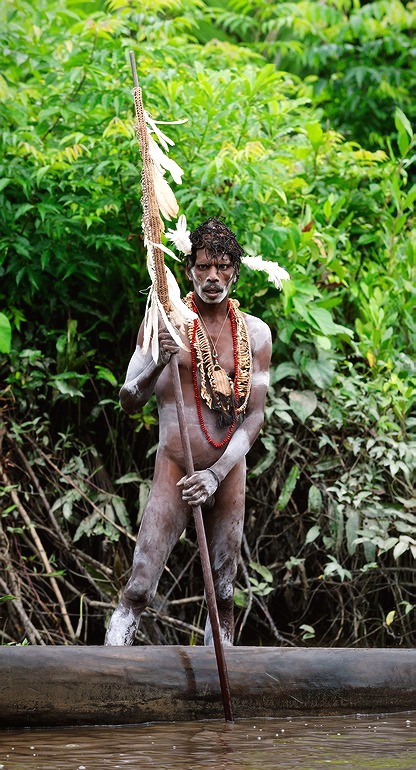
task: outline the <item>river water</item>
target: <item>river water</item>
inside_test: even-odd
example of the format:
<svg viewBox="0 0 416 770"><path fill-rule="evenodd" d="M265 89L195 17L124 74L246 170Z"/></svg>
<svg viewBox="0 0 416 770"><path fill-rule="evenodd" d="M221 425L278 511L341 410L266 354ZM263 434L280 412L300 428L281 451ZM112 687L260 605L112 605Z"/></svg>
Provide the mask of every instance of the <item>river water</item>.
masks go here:
<svg viewBox="0 0 416 770"><path fill-rule="evenodd" d="M321 770L328 767L345 770L416 770L416 711L396 714L294 717L274 719L238 720L232 725L217 721L159 724L112 727L85 727L4 731L0 733L0 770L110 770L122 768L169 770L303 770Z"/></svg>

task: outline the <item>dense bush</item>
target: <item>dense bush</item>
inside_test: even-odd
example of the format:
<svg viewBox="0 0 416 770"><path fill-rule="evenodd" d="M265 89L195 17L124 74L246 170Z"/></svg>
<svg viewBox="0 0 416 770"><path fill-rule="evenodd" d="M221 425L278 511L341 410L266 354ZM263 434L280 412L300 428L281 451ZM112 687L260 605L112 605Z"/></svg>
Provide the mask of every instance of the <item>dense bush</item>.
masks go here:
<svg viewBox="0 0 416 770"><path fill-rule="evenodd" d="M127 50L135 52L147 107L157 119L189 121L167 129L177 144L171 154L185 170L184 184L174 192L192 227L211 214L224 218L249 253L277 260L292 274L280 297L257 275L243 274L237 292L243 308L264 318L272 328L274 343L272 378L264 432L249 457L246 534L236 599L239 637L244 643L413 644L416 503L412 479L415 468L415 249L412 213L416 187L408 180L415 144L409 118L408 64L404 62L388 93L373 88L356 103L357 91L345 56L367 51L379 83L385 78L382 49L369 43L384 31L383 44L406 49L413 6L394 3L397 23L386 25L386 3L224 3L221 11L196 0L161 0L127 6L119 1L60 4L42 0L35 8L19 0L3 5L1 69L2 162L0 188L2 407L1 589L5 598L2 642L102 641L105 614L111 609L129 568L134 538L149 487L157 432L154 402L130 419L122 415L116 398L144 308L148 283L140 223L140 161L134 135ZM155 604L141 626L140 639L150 642L201 641L202 586L192 530L175 550ZM379 119L369 132L369 114L377 104ZM316 61L318 40L326 54ZM254 26L269 33L267 45Z"/></svg>

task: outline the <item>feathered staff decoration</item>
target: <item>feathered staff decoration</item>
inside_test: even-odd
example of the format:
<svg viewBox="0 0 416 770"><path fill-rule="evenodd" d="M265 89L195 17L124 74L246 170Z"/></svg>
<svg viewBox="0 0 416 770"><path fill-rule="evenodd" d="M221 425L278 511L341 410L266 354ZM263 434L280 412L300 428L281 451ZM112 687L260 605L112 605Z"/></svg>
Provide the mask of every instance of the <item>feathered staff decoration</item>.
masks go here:
<svg viewBox="0 0 416 770"><path fill-rule="evenodd" d="M175 256L161 244L161 234L164 230L164 225L161 215L166 219L176 218L178 211L178 205L174 194L164 176L167 169L176 183L181 183L183 171L176 162L167 156L169 145L173 146L173 141L162 132L157 124L143 108L142 95L135 71L134 55L131 51L130 56L134 80L135 128L143 163L142 168L142 200L144 241L147 252L147 267L151 280L151 285L147 302L144 324L143 352L146 353L151 344L152 358L157 362L159 357L158 330L160 313L168 330L179 346L184 347L177 329L196 317L193 311L189 310L181 300L179 287L172 273L164 264L163 251ZM157 137L165 152L155 140L151 133ZM181 123L185 121L174 121Z"/></svg>

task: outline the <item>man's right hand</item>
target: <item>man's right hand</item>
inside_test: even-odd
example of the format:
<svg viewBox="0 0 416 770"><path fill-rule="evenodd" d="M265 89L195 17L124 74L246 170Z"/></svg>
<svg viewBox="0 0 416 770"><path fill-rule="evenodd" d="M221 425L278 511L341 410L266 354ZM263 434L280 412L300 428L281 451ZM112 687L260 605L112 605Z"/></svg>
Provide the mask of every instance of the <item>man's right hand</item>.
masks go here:
<svg viewBox="0 0 416 770"><path fill-rule="evenodd" d="M159 329L158 341L159 339L159 363L165 366L169 363L171 356L179 352L179 347L166 328Z"/></svg>
<svg viewBox="0 0 416 770"><path fill-rule="evenodd" d="M219 480L215 473L209 469L194 472L190 477L184 476L177 482L177 486L183 486L182 499L190 505L193 506L204 504L208 499L212 497L219 487Z"/></svg>

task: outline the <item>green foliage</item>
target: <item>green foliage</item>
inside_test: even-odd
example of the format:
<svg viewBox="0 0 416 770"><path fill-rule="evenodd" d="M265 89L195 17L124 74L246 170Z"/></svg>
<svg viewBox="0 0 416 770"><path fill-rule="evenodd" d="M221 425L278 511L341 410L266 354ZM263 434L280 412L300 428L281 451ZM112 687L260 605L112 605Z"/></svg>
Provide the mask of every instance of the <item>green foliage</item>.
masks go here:
<svg viewBox="0 0 416 770"><path fill-rule="evenodd" d="M166 129L176 144L170 153L185 170L183 186L174 190L192 228L212 214L224 218L249 254L277 260L292 274L280 295L259 275L244 269L236 291L243 309L262 317L273 329L274 351L265 428L250 461L247 535L251 573L235 594L243 614L253 596L256 607L270 610L293 639L323 641L320 602L325 591L328 617L338 612L337 592L350 590L352 598L344 614L343 628L329 637L329 643L356 643L371 634L387 644L393 628L401 640L410 641L408 607L414 603L405 578L400 589L384 577L393 568L405 572L415 555L414 529L415 325L415 238L413 212L416 189L410 177L416 143L411 127L414 105L410 96L412 4L376 2L270 3L265 0L232 0L214 5L197 0L156 0L127 4L120 0L60 3L3 2L0 30L2 151L0 189L0 344L4 413L11 444L25 448L36 471L47 462L32 446L48 448L55 458L55 483L42 476L52 511L75 544L106 558L106 595L112 598L129 560L117 567L121 540L130 542L147 498L157 419L154 400L130 420L121 415L116 396L144 309L148 279L140 222L140 161L134 131L128 50L135 51L146 106L155 118L189 121ZM377 579L381 587L375 627L357 621L360 590ZM5 491L7 523L18 538L18 514ZM16 478L16 487L26 495L33 482ZM394 600L395 624L384 622ZM182 271L173 265L184 292L186 288ZM94 485L98 473L106 472L106 482Z"/></svg>
<svg viewBox="0 0 416 770"><path fill-rule="evenodd" d="M416 22L415 3L396 0L376 0L372 2L357 0L327 0L318 3L313 0L293 0L289 2L271 3L266 0L224 0L208 3L213 6L211 14L216 26L263 55L279 70L286 70L303 78L310 88L314 103L320 106L331 125L364 144L385 146L386 140L394 131L394 111L398 105L413 120L415 116L412 90L415 74L413 33Z"/></svg>
<svg viewBox="0 0 416 770"><path fill-rule="evenodd" d="M4 313L0 313L0 353L9 353L11 348L11 326L10 322L8 318Z"/></svg>
<svg viewBox="0 0 416 770"><path fill-rule="evenodd" d="M260 597L268 596L273 590L273 576L268 568L254 562L250 562L249 567L260 576L259 578L252 575L249 576L250 587L242 590L238 589L235 590L234 601L237 607L248 607L250 595L254 595Z"/></svg>

